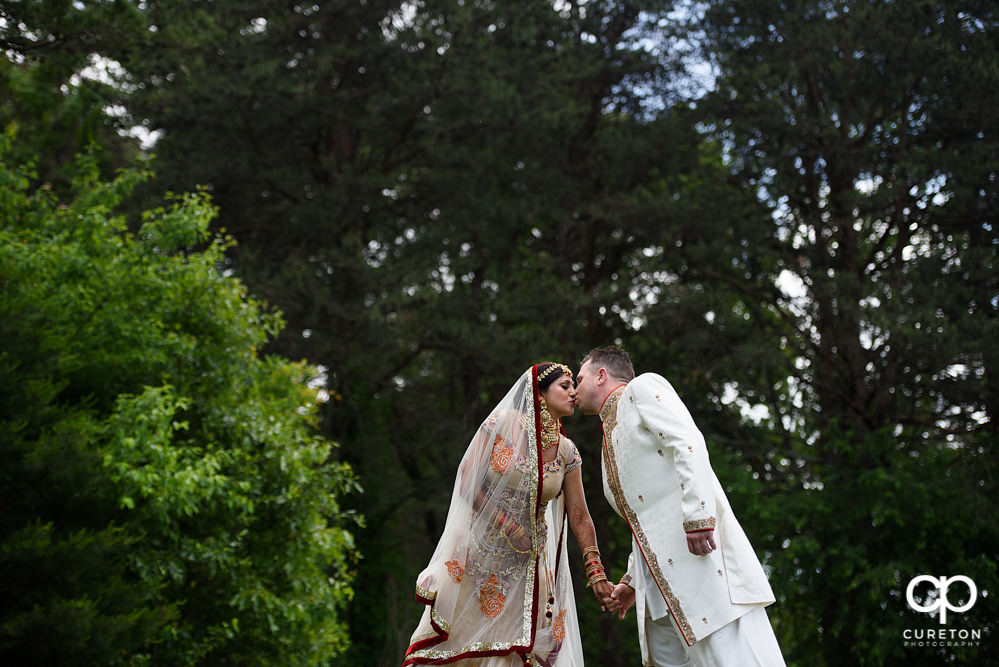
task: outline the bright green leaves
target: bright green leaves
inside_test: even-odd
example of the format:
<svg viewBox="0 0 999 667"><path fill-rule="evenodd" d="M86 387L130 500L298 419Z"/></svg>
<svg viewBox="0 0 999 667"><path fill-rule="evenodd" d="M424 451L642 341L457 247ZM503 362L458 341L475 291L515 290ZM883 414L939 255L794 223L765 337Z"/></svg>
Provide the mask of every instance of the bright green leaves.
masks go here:
<svg viewBox="0 0 999 667"><path fill-rule="evenodd" d="M348 530L356 520L340 507L339 498L358 489L348 466L330 462L332 444L315 433L315 369L256 352L281 327L278 315L265 312L238 281L219 272L229 240L208 233L215 210L205 193L174 197L166 206L142 214L140 227L116 212L143 175L126 171L112 182L100 182L93 160L84 157L76 174L73 199L59 202L46 188L31 192L25 170L0 160L0 281L0 331L5 349L0 354L0 497L6 509L0 527L0 560L15 579L0 605L0 658L5 662L82 660L94 664L215 664L221 654L231 661L281 665L323 663L345 647L346 630L339 619L349 596L355 546Z"/></svg>

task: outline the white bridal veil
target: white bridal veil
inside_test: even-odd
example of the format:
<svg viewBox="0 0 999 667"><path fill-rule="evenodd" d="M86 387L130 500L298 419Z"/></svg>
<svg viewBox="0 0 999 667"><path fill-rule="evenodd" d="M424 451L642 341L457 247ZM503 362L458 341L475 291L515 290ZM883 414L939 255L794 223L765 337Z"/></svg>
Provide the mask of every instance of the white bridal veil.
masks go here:
<svg viewBox="0 0 999 667"><path fill-rule="evenodd" d="M462 458L458 471L443 533L430 562L417 579L416 598L427 607L412 639L403 665L438 664L501 666L530 664L548 667L581 667L583 663L572 587L567 565L564 493L544 504L539 409L538 366L526 370L478 428Z"/></svg>

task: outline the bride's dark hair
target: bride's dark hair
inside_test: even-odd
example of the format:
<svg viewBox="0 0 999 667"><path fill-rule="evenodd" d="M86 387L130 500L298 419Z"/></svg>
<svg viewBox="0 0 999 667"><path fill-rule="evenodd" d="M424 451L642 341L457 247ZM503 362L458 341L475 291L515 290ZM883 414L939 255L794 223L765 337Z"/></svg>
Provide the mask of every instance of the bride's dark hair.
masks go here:
<svg viewBox="0 0 999 667"><path fill-rule="evenodd" d="M539 379L543 375L545 371L553 366L557 366L557 370L553 370L546 376L539 381L539 393L544 393L554 382L562 377L565 373L563 365L553 362L545 362L537 364L537 372Z"/></svg>

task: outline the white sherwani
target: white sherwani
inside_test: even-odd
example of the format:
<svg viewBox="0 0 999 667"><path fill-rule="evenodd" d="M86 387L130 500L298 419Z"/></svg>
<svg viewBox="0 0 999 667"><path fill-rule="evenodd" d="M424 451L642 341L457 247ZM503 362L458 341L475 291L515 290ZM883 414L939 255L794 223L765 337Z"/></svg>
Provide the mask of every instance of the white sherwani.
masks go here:
<svg viewBox="0 0 999 667"><path fill-rule="evenodd" d="M761 565L749 541L733 513L722 488L711 467L703 436L672 386L662 377L650 372L611 392L600 411L604 432L602 469L605 495L612 507L629 523L637 550L629 561L629 575L636 578L636 607L644 663L650 664L644 622L647 595L649 616L654 620L668 615L688 647L751 611L775 602L774 595ZM713 528L718 548L706 556L695 556L688 551L686 533ZM643 559L648 569L633 562L637 556Z"/></svg>

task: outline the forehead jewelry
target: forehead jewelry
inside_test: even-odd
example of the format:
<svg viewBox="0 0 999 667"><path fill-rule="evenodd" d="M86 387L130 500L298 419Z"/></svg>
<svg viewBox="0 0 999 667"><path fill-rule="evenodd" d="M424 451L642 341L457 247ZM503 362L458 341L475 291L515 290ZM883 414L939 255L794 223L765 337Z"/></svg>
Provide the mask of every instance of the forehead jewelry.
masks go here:
<svg viewBox="0 0 999 667"><path fill-rule="evenodd" d="M573 375L570 369L563 364L552 362L546 362L552 364L539 375L538 379L539 383L546 377L557 369L561 369L563 373L571 379Z"/></svg>

